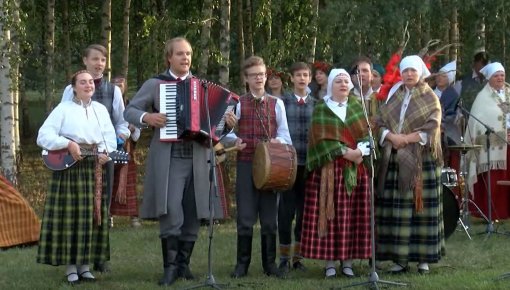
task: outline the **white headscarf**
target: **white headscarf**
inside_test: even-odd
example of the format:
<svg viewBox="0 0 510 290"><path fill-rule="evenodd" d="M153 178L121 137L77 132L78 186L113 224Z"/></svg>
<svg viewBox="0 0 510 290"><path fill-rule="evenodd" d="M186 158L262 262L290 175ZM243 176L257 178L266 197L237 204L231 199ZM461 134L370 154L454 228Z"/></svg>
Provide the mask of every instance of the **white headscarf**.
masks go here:
<svg viewBox="0 0 510 290"><path fill-rule="evenodd" d="M490 63L483 67L480 71L480 73L482 73L487 80L491 78L493 74L499 71L505 72L505 70L501 63L497 62L492 62L494 63Z"/></svg>
<svg viewBox="0 0 510 290"><path fill-rule="evenodd" d="M328 81L326 97L325 95L324 99L330 98L332 94L332 85L334 80L338 75L343 74L348 78L349 82L348 87L350 91L354 86L351 80L349 73L344 69L340 69L334 68L336 69L332 69L328 77Z"/></svg>
<svg viewBox="0 0 510 290"><path fill-rule="evenodd" d="M405 69L410 68L411 68L415 69L418 73L419 78L425 78L429 76L430 76L430 72L423 61L421 57L417 55L410 55L412 56L407 56L403 58L399 66L401 74Z"/></svg>
<svg viewBox="0 0 510 290"><path fill-rule="evenodd" d="M456 71L456 61L452 61L444 66L439 70L439 72L444 73L446 73L449 81L449 84L451 84L455 81Z"/></svg>
<svg viewBox="0 0 510 290"><path fill-rule="evenodd" d="M430 76L430 72L423 61L421 57L417 55L410 55L412 56L407 56L402 59L399 66L400 71L401 75L403 71L408 68L412 68L416 70L419 78L424 78ZM398 81L390 90L386 102L387 103L394 93L403 85L403 81Z"/></svg>

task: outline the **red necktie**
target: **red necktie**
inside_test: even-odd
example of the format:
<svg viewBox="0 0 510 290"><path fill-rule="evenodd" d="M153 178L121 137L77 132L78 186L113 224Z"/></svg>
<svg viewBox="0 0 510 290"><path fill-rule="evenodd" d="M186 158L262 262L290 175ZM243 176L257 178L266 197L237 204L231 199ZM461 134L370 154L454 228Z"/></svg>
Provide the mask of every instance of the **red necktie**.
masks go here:
<svg viewBox="0 0 510 290"><path fill-rule="evenodd" d="M304 98L300 98L298 102L299 105L304 105L305 103Z"/></svg>

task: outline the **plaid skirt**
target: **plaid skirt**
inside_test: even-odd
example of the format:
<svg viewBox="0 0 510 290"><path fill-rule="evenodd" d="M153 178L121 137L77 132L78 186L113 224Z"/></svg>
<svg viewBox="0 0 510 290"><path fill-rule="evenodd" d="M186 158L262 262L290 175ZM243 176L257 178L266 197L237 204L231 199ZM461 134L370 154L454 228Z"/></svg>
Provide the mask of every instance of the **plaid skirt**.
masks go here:
<svg viewBox="0 0 510 290"><path fill-rule="evenodd" d="M423 172L423 210L419 213L415 211L414 195L412 190L401 194L398 190L398 165L396 161L396 154L391 155L383 193L378 193L376 204L376 258L381 261L388 260L401 264L409 262L418 262L437 263L445 251L445 244L443 220L442 188L441 179L441 168L436 165L430 153L424 151L422 164Z"/></svg>
<svg viewBox="0 0 510 290"><path fill-rule="evenodd" d="M94 158L86 158L68 169L54 172L49 182L49 186L46 198L37 257L37 262L52 265L68 265L72 264L83 265L107 261L110 257L107 205L107 195L103 193L101 203L101 226L95 225L93 217L94 183ZM106 192L106 182L103 182L103 192ZM105 180L104 170L102 179Z"/></svg>
<svg viewBox="0 0 510 290"><path fill-rule="evenodd" d="M110 214L120 216L138 216L138 197L136 189L137 183L137 166L132 155L131 154L128 164L116 165L114 175L114 183L110 208ZM123 166L127 166L126 194L126 203L122 204L116 201L117 195L117 191L119 187L119 183L120 169Z"/></svg>
<svg viewBox="0 0 510 290"><path fill-rule="evenodd" d="M337 158L334 162L334 218L327 221L327 233L325 237L319 238L319 199L321 172L320 168L310 173L306 184L301 242L301 253L306 258L324 260L365 259L371 257L370 228L370 202L368 178L367 174L368 170L362 165L358 166L357 184L350 196L346 193L342 171L344 163L344 158Z"/></svg>

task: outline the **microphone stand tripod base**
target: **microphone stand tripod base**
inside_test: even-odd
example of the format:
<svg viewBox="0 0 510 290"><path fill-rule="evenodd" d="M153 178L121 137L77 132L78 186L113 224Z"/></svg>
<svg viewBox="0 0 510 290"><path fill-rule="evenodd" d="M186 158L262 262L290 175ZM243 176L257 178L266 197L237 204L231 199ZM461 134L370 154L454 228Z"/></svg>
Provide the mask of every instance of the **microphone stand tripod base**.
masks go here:
<svg viewBox="0 0 510 290"><path fill-rule="evenodd" d="M370 273L368 281L356 283L343 287L337 288L340 289L345 289L353 287L366 285L370 285L371 289L379 289L378 283L385 284L385 285L402 286L407 286L407 284L406 283L396 282L390 281L380 280L378 275L376 271L374 270L373 269L371 273Z"/></svg>
<svg viewBox="0 0 510 290"><path fill-rule="evenodd" d="M367 123L367 128L371 152L369 157L370 163L369 187L370 201L370 221L371 255L371 272L368 281L355 283L338 289L342 289L359 286L368 285L372 288L379 289L378 283L397 286L407 286L407 284L398 282L380 280L376 271L375 260L376 255L375 228L375 206L374 195L375 191L374 180L375 169L374 162L377 158L375 148L375 139L374 141L366 104L363 96L361 83L361 79L358 74L358 81L360 85L360 90L361 100L364 116Z"/></svg>
<svg viewBox="0 0 510 290"><path fill-rule="evenodd" d="M501 275L497 278L495 279L496 281L499 280L503 280L509 278L510 278L510 272L506 272L508 273L505 273Z"/></svg>
<svg viewBox="0 0 510 290"><path fill-rule="evenodd" d="M206 279L204 283L185 288L183 289L194 289L206 287L210 287L216 289L221 289L228 286L227 284L217 284L214 277L212 273L212 247L214 228L214 213L213 196L217 194L218 190L217 178L216 169L216 155L214 149L213 143L211 138L209 138L210 157L209 162L209 180L210 184L209 191L209 201L208 234L209 239L208 248L208 270ZM209 136L213 136L212 132L211 124L211 120L209 111L208 96L208 91L206 83L202 83L204 90L206 115L207 117L207 123L209 131Z"/></svg>

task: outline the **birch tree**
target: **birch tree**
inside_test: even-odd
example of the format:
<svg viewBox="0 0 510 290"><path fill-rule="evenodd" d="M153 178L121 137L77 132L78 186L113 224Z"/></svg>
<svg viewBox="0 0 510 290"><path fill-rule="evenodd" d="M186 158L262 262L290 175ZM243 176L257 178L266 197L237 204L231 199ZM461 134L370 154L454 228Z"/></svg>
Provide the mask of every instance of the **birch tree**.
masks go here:
<svg viewBox="0 0 510 290"><path fill-rule="evenodd" d="M203 17L202 24L200 40L200 54L198 70L197 71L199 76L205 76L207 73L209 58L209 51L210 53L209 44L211 32L212 16L212 0L206 0L203 2L202 17Z"/></svg>
<svg viewBox="0 0 510 290"><path fill-rule="evenodd" d="M101 27L101 44L106 48L107 52L107 62L105 72L106 75L104 77L108 80L110 80L111 76L111 18L111 0L104 0L102 8Z"/></svg>
<svg viewBox="0 0 510 290"><path fill-rule="evenodd" d="M219 83L224 86L228 86L229 80L230 49L230 28L231 0L221 0L221 6L220 29L220 49L221 57L219 73Z"/></svg>
<svg viewBox="0 0 510 290"><path fill-rule="evenodd" d="M53 107L54 98L55 92L54 70L55 34L55 0L48 0L47 3L46 35L45 39L46 59L45 86L45 90L46 112L50 112Z"/></svg>
<svg viewBox="0 0 510 290"><path fill-rule="evenodd" d="M122 60L121 75L127 79L128 75L129 63L129 53L130 35L129 37L130 29L130 10L131 0L125 0L124 3L122 33L123 36L122 41L122 47L123 51Z"/></svg>
<svg viewBox="0 0 510 290"><path fill-rule="evenodd" d="M11 67L9 59L12 47L11 46L10 23L12 23L12 10L11 1L5 0L0 0L0 31L1 35L0 40L0 102L1 106L0 115L1 119L0 132L0 163L1 174L16 185L17 165L16 167L15 124L15 119L14 108L15 104L12 92Z"/></svg>

